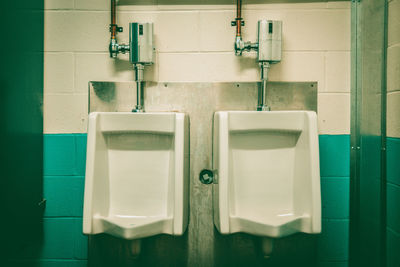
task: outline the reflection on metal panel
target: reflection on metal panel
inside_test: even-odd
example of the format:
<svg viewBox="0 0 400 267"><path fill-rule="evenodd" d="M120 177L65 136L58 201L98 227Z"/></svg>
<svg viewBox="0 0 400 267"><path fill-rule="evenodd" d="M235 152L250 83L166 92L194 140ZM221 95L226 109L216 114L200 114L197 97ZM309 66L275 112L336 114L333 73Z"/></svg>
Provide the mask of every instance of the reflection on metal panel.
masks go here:
<svg viewBox="0 0 400 267"><path fill-rule="evenodd" d="M260 260L260 243L258 237L244 234L236 234L228 236L223 236L216 232L213 221L212 187L202 184L197 177L202 169L210 169L212 164L212 122L214 112L218 110L256 110L258 83L158 83L146 82L144 89L145 111L150 112L180 111L189 114L190 118L190 219L188 229L183 237L175 237L163 235L146 238L143 242L143 249L142 254L138 260L129 258L129 242L104 235L90 237L89 255L89 261L92 266L259 266ZM274 110L312 110L317 111L317 82L301 82L291 83L270 82L268 86L268 105ZM136 102L136 93L135 82L90 82L90 111L131 111ZM275 254L275 258L278 263L288 260L288 252L293 263L307 263L303 266L314 266L316 236L300 234L277 240Z"/></svg>
<svg viewBox="0 0 400 267"><path fill-rule="evenodd" d="M257 102L257 95L260 83L251 82L235 83L162 83L146 82L144 89L145 109L147 112L164 111L175 111L186 112L192 109L192 105L197 105L201 102L208 105L210 109L214 111L221 110L256 110ZM269 82L267 92L267 103L271 110L310 110L317 111L317 82ZM90 82L89 91L90 97L89 112L98 111L131 111L136 102L136 84L132 82Z"/></svg>
<svg viewBox="0 0 400 267"><path fill-rule="evenodd" d="M350 222L351 226L350 233L350 263L355 266L385 266L385 232L386 186L385 161L386 115L386 68L386 46L387 38L386 33L387 27L386 0L364 0L352 3L353 23L352 50L353 56L352 95L351 164L351 207Z"/></svg>

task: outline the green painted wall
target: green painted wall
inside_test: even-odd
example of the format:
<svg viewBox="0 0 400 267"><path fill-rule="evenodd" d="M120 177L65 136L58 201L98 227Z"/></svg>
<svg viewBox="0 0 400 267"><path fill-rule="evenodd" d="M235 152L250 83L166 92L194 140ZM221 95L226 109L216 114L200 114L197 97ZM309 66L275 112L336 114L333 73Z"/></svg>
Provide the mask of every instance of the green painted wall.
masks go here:
<svg viewBox="0 0 400 267"><path fill-rule="evenodd" d="M387 267L396 267L400 266L400 205L400 138L388 138L387 141Z"/></svg>
<svg viewBox="0 0 400 267"><path fill-rule="evenodd" d="M47 200L44 222L44 233L43 242L36 247L40 252L33 256L33 248L26 248L19 259L15 259L14 263L21 266L74 266L87 266L87 237L82 234L82 219L86 147L86 134L45 134L44 139L44 193ZM322 204L322 233L318 239L318 247L317 258L320 266L340 267L347 266L348 257L349 219L349 149L350 139L349 135L320 135L320 157Z"/></svg>

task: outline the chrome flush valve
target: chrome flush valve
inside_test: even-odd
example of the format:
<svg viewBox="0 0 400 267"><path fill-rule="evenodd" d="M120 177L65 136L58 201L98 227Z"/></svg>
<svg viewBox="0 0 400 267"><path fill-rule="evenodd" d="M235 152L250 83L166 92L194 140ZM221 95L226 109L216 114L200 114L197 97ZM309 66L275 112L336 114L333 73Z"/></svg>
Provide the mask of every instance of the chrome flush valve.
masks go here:
<svg viewBox="0 0 400 267"><path fill-rule="evenodd" d="M112 36L110 41L109 50L111 58L117 58L119 53L126 54L124 53L129 53L129 60L133 65L135 72L135 78L137 93L137 102L132 112L144 112L143 86L144 74L144 66L153 64L154 51L153 38L153 23L129 23L129 45L118 44L114 33ZM117 32L115 31L121 32L123 27L117 27L114 23L110 27L110 31Z"/></svg>

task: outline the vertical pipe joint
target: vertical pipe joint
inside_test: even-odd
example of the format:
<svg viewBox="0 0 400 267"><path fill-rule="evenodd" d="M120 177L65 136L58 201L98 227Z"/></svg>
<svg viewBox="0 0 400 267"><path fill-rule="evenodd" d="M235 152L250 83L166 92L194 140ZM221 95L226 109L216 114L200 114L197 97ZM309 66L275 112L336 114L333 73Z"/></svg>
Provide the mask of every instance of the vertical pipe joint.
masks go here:
<svg viewBox="0 0 400 267"><path fill-rule="evenodd" d="M109 49L110 57L112 58L116 58L119 52L120 53L124 53L129 50L127 50L127 45L119 45L116 38L117 33L123 31L123 28L118 26L116 23L116 0L111 0L111 22L109 26L109 30L111 34L110 39Z"/></svg>
<svg viewBox="0 0 400 267"><path fill-rule="evenodd" d="M116 37L117 26L116 21L116 0L111 0L111 21L110 25L111 39L115 39Z"/></svg>
<svg viewBox="0 0 400 267"><path fill-rule="evenodd" d="M137 93L137 99L135 108L131 111L134 112L144 112L143 93L143 88L142 84L144 79L144 65L142 64L134 64L135 76L136 87Z"/></svg>
<svg viewBox="0 0 400 267"><path fill-rule="evenodd" d="M234 45L235 55L239 56L242 55L242 51L244 50L244 42L242 41L241 28L244 24L243 18L241 16L241 8L242 4L241 0L237 0L236 9L236 16L235 20L231 22L232 27L233 26L236 26L236 33Z"/></svg>
<svg viewBox="0 0 400 267"><path fill-rule="evenodd" d="M258 94L258 102L257 111L270 111L270 107L266 105L266 92L267 88L268 72L270 67L270 63L266 61L262 61L263 62L260 62L261 82L261 86L260 86Z"/></svg>
<svg viewBox="0 0 400 267"><path fill-rule="evenodd" d="M241 0L237 0L237 4L236 9L237 10L236 15L235 24L236 22L236 37L241 37L241 27L243 22L243 18L241 16L241 10L242 4Z"/></svg>

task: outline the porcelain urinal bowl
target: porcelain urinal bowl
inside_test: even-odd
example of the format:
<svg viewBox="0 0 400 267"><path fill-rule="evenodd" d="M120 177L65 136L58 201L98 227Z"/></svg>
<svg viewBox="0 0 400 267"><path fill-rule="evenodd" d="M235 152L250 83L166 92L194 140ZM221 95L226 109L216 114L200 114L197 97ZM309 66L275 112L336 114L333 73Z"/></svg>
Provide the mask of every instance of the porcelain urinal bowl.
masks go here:
<svg viewBox="0 0 400 267"><path fill-rule="evenodd" d="M148 113L97 112L89 114L88 139L84 204L83 230L84 234L94 234L105 233L125 239L137 239L163 233L173 235L183 235L188 223L189 149L189 126L188 117L181 113Z"/></svg>
<svg viewBox="0 0 400 267"><path fill-rule="evenodd" d="M321 229L321 211L320 188L319 155L317 120L315 112L303 111L273 111L269 112L249 111L228 111L224 112L216 112L214 116L213 165L217 178L213 185L214 213L214 222L218 230L223 234L242 232L265 237L280 238L297 232L312 233L319 233Z"/></svg>

